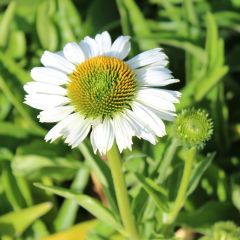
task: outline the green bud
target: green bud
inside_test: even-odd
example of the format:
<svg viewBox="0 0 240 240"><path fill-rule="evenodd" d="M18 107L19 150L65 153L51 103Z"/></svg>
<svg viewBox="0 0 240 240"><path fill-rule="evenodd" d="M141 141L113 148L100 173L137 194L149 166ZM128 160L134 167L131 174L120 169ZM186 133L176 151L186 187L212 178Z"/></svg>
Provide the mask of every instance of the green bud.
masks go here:
<svg viewBox="0 0 240 240"><path fill-rule="evenodd" d="M233 222L227 221L225 222L219 222L214 225L212 229L210 229L208 234L205 236L200 239L202 240L218 240L222 239L227 240L239 240L240 234L240 228L236 226Z"/></svg>
<svg viewBox="0 0 240 240"><path fill-rule="evenodd" d="M184 109L177 117L175 123L175 133L177 138L182 146L189 148L195 147L195 148L199 149L203 148L206 142L210 139L213 132L213 124L206 111L201 109L195 110L197 109L191 108L193 109Z"/></svg>

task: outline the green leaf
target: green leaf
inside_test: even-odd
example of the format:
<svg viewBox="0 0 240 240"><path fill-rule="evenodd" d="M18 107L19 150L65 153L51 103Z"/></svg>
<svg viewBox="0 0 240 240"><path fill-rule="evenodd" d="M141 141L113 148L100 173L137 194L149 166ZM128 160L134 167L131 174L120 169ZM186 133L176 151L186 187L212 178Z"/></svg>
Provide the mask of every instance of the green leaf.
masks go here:
<svg viewBox="0 0 240 240"><path fill-rule="evenodd" d="M106 224L110 225L119 231L122 231L122 227L119 224L115 219L114 215L98 201L93 198L83 194L74 193L73 191L58 187L50 187L36 182L35 186L53 193L68 199L76 200L78 204L89 212L94 216Z"/></svg>
<svg viewBox="0 0 240 240"><path fill-rule="evenodd" d="M86 163L95 174L103 186L104 187L104 191L115 214L118 214L118 210L116 200L111 173L109 168L107 164L101 159L96 155L93 157L94 153L90 150L88 148L84 143L79 144L79 149L83 155L86 161Z"/></svg>
<svg viewBox="0 0 240 240"><path fill-rule="evenodd" d="M11 1L9 4L7 9L1 21L0 26L0 47L4 48L8 44L8 40L10 33L11 25L15 14L16 6L16 1Z"/></svg>
<svg viewBox="0 0 240 240"><path fill-rule="evenodd" d="M180 213L177 219L177 223L179 224L183 224L189 227L196 229L205 229L209 227L217 221L220 221L232 219L237 219L236 211L235 209L230 203L226 202L224 203L213 201L212 202L208 202L198 209L190 212L185 212Z"/></svg>
<svg viewBox="0 0 240 240"><path fill-rule="evenodd" d="M165 212L169 212L169 208L167 200L167 194L164 188L160 186L161 185L155 183L152 179L144 177L144 176L137 173L135 175L139 182L147 193L148 193L155 203L157 207L161 210Z"/></svg>
<svg viewBox="0 0 240 240"><path fill-rule="evenodd" d="M55 51L57 49L58 43L58 36L56 28L51 18L51 14L50 9L52 9L51 6L54 2L56 0L51 0L53 1L42 1L38 7L36 17L36 28L38 36L38 37L43 48L51 51Z"/></svg>
<svg viewBox="0 0 240 240"><path fill-rule="evenodd" d="M136 37L140 48L142 50L149 50L149 49L157 47L158 45L157 41L153 39L142 39L142 37L151 36L151 32L150 32L148 24L143 15L140 9L134 0L118 0L117 2L120 9L121 18L128 16L132 29L132 35ZM123 24L127 24L125 20L123 18ZM126 28L124 25L122 29Z"/></svg>
<svg viewBox="0 0 240 240"><path fill-rule="evenodd" d="M83 25L84 35L90 35L106 30L105 27L111 23L116 21L118 17L117 11L116 9L116 5L115 1L109 0L94 0L90 2L90 3L86 13L86 19Z"/></svg>
<svg viewBox="0 0 240 240"><path fill-rule="evenodd" d="M194 168L192 172L187 193L187 195L190 195L197 187L200 181L202 176L206 170L207 170L210 165L212 161L215 156L215 153L211 153L213 154L208 154L208 157L207 155L206 159L200 161Z"/></svg>
<svg viewBox="0 0 240 240"><path fill-rule="evenodd" d="M73 225L76 218L78 208L78 204L73 200L69 199L66 199L59 210L54 222L55 228L57 232L60 231L64 230L68 228ZM89 169L88 167L84 166L82 166L79 170L74 179L72 183L71 188L72 190L76 190L79 192L77 193L82 193L88 182L90 174Z"/></svg>
<svg viewBox="0 0 240 240"><path fill-rule="evenodd" d="M42 178L47 176L51 178L56 180L61 181L68 179L71 179L76 173L81 166L81 163L73 161L69 161L71 160L59 157L50 158L48 157L37 155L32 155L16 155L12 163L12 167L15 174L21 176L27 177L29 179L34 180L38 180Z"/></svg>
<svg viewBox="0 0 240 240"><path fill-rule="evenodd" d="M6 235L14 237L22 236L21 235L32 223L43 215L47 213L52 207L52 204L48 202L40 204L31 207L15 211L16 212L11 212L7 214L0 216L0 235Z"/></svg>
<svg viewBox="0 0 240 240"><path fill-rule="evenodd" d="M209 12L206 16L207 35L206 38L206 49L208 56L208 67L210 70L215 68L215 61L217 60L217 56L218 48L215 46L218 46L218 31L215 19L213 15Z"/></svg>
<svg viewBox="0 0 240 240"><path fill-rule="evenodd" d="M27 137L29 134L29 132L25 129L15 124L8 122L0 122L0 136L8 136L10 137L22 139Z"/></svg>
<svg viewBox="0 0 240 240"><path fill-rule="evenodd" d="M3 161L2 163L3 167L2 174L2 181L3 187L5 191L7 198L14 210L17 210L21 208L26 206L26 204L19 188L17 178L14 176L10 167L10 163L7 161Z"/></svg>

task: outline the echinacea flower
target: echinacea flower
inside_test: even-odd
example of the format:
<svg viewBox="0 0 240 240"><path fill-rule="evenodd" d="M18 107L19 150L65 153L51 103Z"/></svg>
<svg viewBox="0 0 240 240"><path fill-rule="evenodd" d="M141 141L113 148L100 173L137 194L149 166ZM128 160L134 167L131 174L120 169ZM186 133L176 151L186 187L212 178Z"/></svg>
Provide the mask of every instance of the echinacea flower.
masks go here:
<svg viewBox="0 0 240 240"><path fill-rule="evenodd" d="M139 54L127 61L123 61L131 50L130 37L126 36L120 36L112 43L109 33L105 31L94 38L86 37L79 43L67 43L61 52L53 53L45 50L41 58L41 63L45 66L32 68L31 75L34 81L28 83L23 87L27 93L25 103L34 108L41 110L38 116L40 122L58 122L45 136L46 141L53 141L60 137L64 138L66 143L73 147L77 147L90 133L90 139L94 150L104 154L110 149L115 140L120 151L126 148L131 149L133 136L145 139L155 145L157 138L166 135L165 126L162 120L172 121L175 116L175 103L179 102L180 92L168 90L158 88L177 82L166 67L168 62L167 57L159 47Z"/></svg>

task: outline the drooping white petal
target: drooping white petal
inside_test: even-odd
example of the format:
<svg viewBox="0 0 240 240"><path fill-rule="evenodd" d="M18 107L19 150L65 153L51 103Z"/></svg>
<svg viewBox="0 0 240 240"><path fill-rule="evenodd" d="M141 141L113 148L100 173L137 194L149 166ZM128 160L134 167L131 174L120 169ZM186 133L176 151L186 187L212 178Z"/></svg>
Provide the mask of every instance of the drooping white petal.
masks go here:
<svg viewBox="0 0 240 240"><path fill-rule="evenodd" d="M70 106L63 106L54 108L50 109L47 109L43 111L40 112L38 116L40 122L57 122L62 120L72 113L74 111L74 107Z"/></svg>
<svg viewBox="0 0 240 240"><path fill-rule="evenodd" d="M144 119L149 129L151 129L157 136L161 137L165 135L166 135L165 126L163 122L155 113L151 111L147 108L140 104L136 102L132 105L132 110L135 115L140 119Z"/></svg>
<svg viewBox="0 0 240 240"><path fill-rule="evenodd" d="M76 115L76 120L74 120L75 125L65 127L67 128L63 130L64 137L65 136L66 137L65 142L69 144L72 148L77 147L87 136L90 130L91 126L91 120L89 119L84 119L82 116L78 115L77 117Z"/></svg>
<svg viewBox="0 0 240 240"><path fill-rule="evenodd" d="M124 114L120 114L116 116L115 116L112 121L112 125L116 141L118 147L120 152L122 152L123 149L127 148L131 150L132 142L132 136L134 135L134 131L129 123L125 118Z"/></svg>
<svg viewBox="0 0 240 240"><path fill-rule="evenodd" d="M76 117L77 113L72 113L74 114L71 114L61 121L56 124L47 134L45 137L45 141L50 141L52 142L58 138L62 136L64 136L63 130L68 126L73 126L77 122Z"/></svg>
<svg viewBox="0 0 240 240"><path fill-rule="evenodd" d="M56 95L42 94L29 94L31 95L26 95L24 103L25 103L34 108L41 110L45 110L47 109L65 105L67 103L70 101L69 98L61 96Z"/></svg>
<svg viewBox="0 0 240 240"><path fill-rule="evenodd" d="M67 91L65 88L56 85L50 84L49 84L41 82L30 82L25 85L24 86L24 90L29 94L33 94L40 93L47 94L62 95L62 96L66 95Z"/></svg>
<svg viewBox="0 0 240 240"><path fill-rule="evenodd" d="M111 120L109 119L104 119L103 122L94 127L93 126L92 132L90 136L90 139L95 153L98 150L101 155L106 154L106 153L112 146L114 139L114 133L112 127Z"/></svg>
<svg viewBox="0 0 240 240"><path fill-rule="evenodd" d="M102 32L104 33L98 34L96 35L95 40L97 44L98 47L99 55L108 55L109 51L110 53L111 47L111 38L108 32L106 31Z"/></svg>
<svg viewBox="0 0 240 240"><path fill-rule="evenodd" d="M129 36L120 36L114 41L112 47L111 46L111 51L110 55L114 57L118 58L122 60L127 56L131 49L130 38Z"/></svg>
<svg viewBox="0 0 240 240"><path fill-rule="evenodd" d="M167 62L168 64L167 57L164 53L162 53L160 48L154 48L156 49L149 50L141 53L137 55L131 59L127 61L127 64L133 69L134 69L146 66L147 65L158 63L159 65L166 66Z"/></svg>
<svg viewBox="0 0 240 240"><path fill-rule="evenodd" d="M149 91L141 90L137 93L137 101L147 106L149 106L157 110L165 110L175 112L175 107L173 103L171 101L167 100L166 100L160 95L156 92L150 91L152 92L151 96L148 92Z"/></svg>
<svg viewBox="0 0 240 240"><path fill-rule="evenodd" d="M73 72L75 68L75 66L66 59L60 55L58 54L47 51L45 51L42 56L41 59L41 61L44 66L53 68L63 72L68 73L68 74Z"/></svg>
<svg viewBox="0 0 240 240"><path fill-rule="evenodd" d="M149 128L149 127L144 120L137 115L132 112L134 111L126 110L126 118L134 131L135 131L135 135L140 138L142 138L148 141L153 144L156 144L157 140L156 138L156 134L153 132L151 128Z"/></svg>
<svg viewBox="0 0 240 240"><path fill-rule="evenodd" d="M68 76L62 72L55 69L50 68L46 67L34 67L31 71L31 76L35 81L49 83L49 84L62 85L66 84L69 80Z"/></svg>
<svg viewBox="0 0 240 240"><path fill-rule="evenodd" d="M85 56L83 51L79 45L79 44L78 44L74 42L66 44L63 50L64 55L67 60L74 64L78 64L82 63L85 59Z"/></svg>

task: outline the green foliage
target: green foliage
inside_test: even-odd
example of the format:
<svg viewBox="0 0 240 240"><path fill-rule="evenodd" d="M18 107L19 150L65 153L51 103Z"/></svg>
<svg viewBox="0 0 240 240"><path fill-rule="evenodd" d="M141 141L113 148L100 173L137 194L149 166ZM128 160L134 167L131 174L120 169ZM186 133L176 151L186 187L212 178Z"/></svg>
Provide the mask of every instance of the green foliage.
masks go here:
<svg viewBox="0 0 240 240"><path fill-rule="evenodd" d="M193 169L187 189L188 198L173 224L169 227L165 222L167 214L172 211L182 177L186 152L178 144L174 136L173 126L168 124L167 137L161 138L155 146L134 138L133 151L123 151L124 169L133 213L143 239L174 239L174 229L186 227L195 233L194 239L239 239L240 183L240 150L240 112L239 108L240 88L239 33L240 29L239 0L218 1L200 0L115 0L93 0L89 1L71 0L5 0L0 2L0 239L30 240L37 239L75 239L76 235L80 237L93 240L108 239L125 239L115 194L110 170L107 161L93 154L91 147L87 141L80 145L78 149L70 149L60 140L52 144L45 143L43 137L53 124L40 124L37 119L37 113L23 103L24 96L23 85L31 80L30 71L34 66L40 66L40 58L44 50L60 51L67 42L79 41L86 35L92 36L105 30L109 31L114 38L123 34L131 36L132 49L130 56L155 47L163 47L169 58L169 67L181 82L172 88L182 91L182 98L177 107L178 111L187 107L204 108L213 120L214 128L214 135L203 150L196 153L193 163ZM232 223L217 223L221 221L234 221L236 226ZM95 217L100 220L87 221Z"/></svg>

